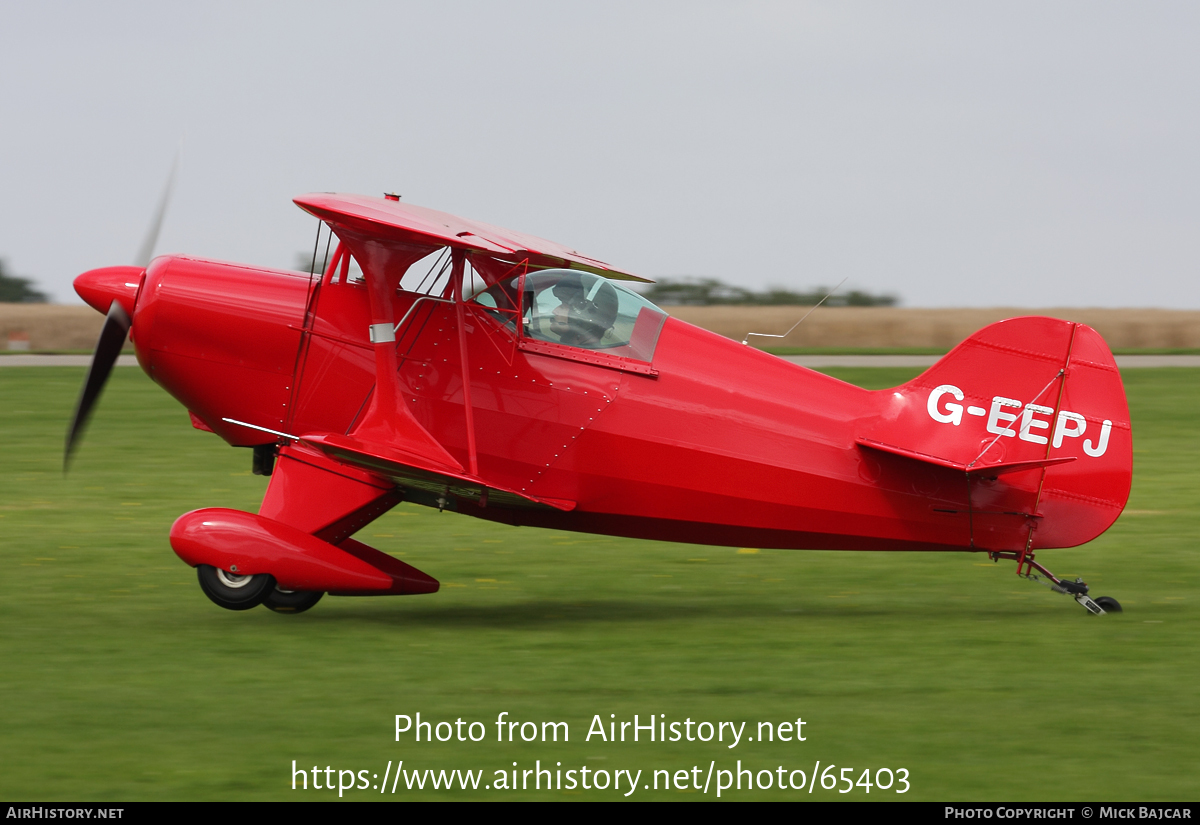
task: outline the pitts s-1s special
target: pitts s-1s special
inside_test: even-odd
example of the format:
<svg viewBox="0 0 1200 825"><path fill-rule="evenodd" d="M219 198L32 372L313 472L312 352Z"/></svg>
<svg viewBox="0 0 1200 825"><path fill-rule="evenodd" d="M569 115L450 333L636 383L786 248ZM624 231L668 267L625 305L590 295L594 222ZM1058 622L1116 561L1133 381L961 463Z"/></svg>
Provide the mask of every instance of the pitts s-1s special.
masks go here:
<svg viewBox="0 0 1200 825"><path fill-rule="evenodd" d="M74 282L80 296L108 317L67 438L69 455L129 332L141 367L188 410L193 425L252 452L255 472L271 477L259 513L204 508L181 515L170 532L171 545L216 604L239 611L263 604L280 613L305 611L324 595L430 594L439 588L433 577L351 537L402 500L498 522L668 541L775 548L898 551L968 551L1016 561L1018 574L1041 579L1096 614L1121 609L1114 599L1090 599L1085 582L1059 580L1034 559L1038 550L1080 545L1104 533L1125 507L1133 474L1129 413L1116 361L1098 333L1082 324L1042 317L1008 319L973 334L919 377L892 390L864 390L674 319L622 283L641 279L552 242L385 198L311 193L294 201L320 221L311 272L299 273L179 256L86 272Z"/></svg>

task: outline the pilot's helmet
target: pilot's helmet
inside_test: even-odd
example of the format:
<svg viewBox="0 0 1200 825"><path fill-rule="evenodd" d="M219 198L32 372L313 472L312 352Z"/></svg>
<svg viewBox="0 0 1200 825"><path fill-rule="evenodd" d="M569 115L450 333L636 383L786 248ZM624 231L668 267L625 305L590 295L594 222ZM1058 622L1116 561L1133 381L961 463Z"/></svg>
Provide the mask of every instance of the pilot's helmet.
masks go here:
<svg viewBox="0 0 1200 825"><path fill-rule="evenodd" d="M614 324L618 313L618 298L615 288L604 279L597 276L566 273L556 282L552 289L556 298L568 308L571 326L577 333L589 335L597 340L603 337Z"/></svg>

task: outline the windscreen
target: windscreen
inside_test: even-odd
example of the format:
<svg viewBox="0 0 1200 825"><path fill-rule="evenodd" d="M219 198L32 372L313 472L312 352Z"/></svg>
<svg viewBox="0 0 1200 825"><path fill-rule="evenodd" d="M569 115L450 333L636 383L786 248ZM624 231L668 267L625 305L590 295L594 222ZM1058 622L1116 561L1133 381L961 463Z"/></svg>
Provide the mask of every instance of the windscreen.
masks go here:
<svg viewBox="0 0 1200 825"><path fill-rule="evenodd" d="M643 297L622 285L590 273L561 269L550 269L528 274L523 281L524 293L518 302L519 276L507 278L473 297L476 304L491 310L491 315L510 328L515 328L516 307L520 308L524 336L531 339L650 361L666 314Z"/></svg>

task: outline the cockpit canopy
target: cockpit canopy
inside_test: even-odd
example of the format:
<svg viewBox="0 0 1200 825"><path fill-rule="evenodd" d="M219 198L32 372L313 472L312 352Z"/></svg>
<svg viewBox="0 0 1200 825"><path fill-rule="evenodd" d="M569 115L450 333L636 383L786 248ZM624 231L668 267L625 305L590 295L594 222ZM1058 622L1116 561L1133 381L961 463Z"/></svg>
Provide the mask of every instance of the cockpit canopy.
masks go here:
<svg viewBox="0 0 1200 825"><path fill-rule="evenodd" d="M520 315L522 322L521 334L526 338L573 347L606 352L613 355L649 362L666 315L661 309L623 285L591 273L565 269L547 269L520 276L508 277L473 296L472 300L512 330L516 331L516 315Z"/></svg>

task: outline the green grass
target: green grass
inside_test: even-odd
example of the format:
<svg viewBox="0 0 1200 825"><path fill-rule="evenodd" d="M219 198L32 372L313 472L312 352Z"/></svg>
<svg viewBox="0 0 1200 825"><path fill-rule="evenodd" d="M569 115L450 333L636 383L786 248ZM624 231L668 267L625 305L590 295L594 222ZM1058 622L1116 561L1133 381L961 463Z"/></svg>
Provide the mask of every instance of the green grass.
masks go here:
<svg viewBox="0 0 1200 825"><path fill-rule="evenodd" d="M170 524L181 512L203 506L256 509L267 480L249 474L250 456L190 427L184 411L136 369L117 369L69 477L61 476L61 440L84 371L68 367L0 370L0 543L5 572L0 584L0 797L6 800L328 799L337 791L291 791L291 764L383 773L388 761L404 759L404 768L483 768L485 784L497 769L549 767L641 770L644 785L654 769L735 769L841 767L908 769L912 788L901 800L1196 800L1200 755L1200 630L1198 528L1200 370L1130 370L1125 375L1135 426L1135 484L1129 508L1112 530L1087 547L1041 554L1056 574L1084 576L1097 594L1118 597L1127 612L1096 619L1062 596L1014 577L1012 563L989 564L979 556L762 551L665 544L505 527L405 504L365 529L359 537L441 579L442 592L413 598L327 599L302 616L220 610L208 601L166 542ZM672 743L583 741L594 714L626 720L655 713L672 720L755 722L804 719L806 742ZM394 741L394 715L420 712L423 719L487 722L487 740L478 743ZM494 720L504 710L513 721L567 721L568 743L496 743ZM621 798L612 791L424 791L433 798ZM843 369L837 376L874 387L893 386L915 370ZM896 799L892 792L838 794L818 788L806 799ZM631 798L699 799L699 792L639 789ZM796 798L798 791L735 791L732 798ZM346 798L407 799L403 781L398 795L352 790Z"/></svg>

